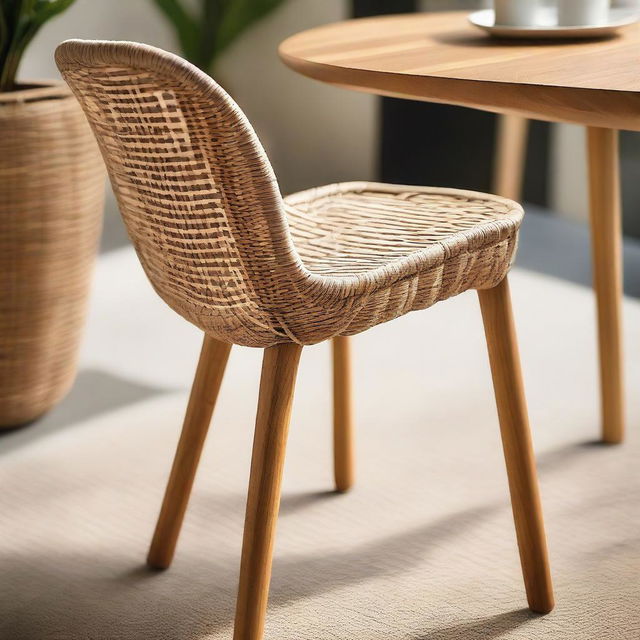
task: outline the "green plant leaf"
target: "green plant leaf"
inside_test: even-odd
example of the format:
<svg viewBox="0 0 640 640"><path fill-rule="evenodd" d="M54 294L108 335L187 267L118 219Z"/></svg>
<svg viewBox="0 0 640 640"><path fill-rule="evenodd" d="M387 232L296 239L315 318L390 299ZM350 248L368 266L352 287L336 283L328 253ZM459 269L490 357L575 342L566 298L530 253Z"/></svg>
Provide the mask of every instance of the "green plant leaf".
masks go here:
<svg viewBox="0 0 640 640"><path fill-rule="evenodd" d="M14 85L18 67L26 48L41 27L50 19L67 9L76 0L2 0L2 4L5 26L5 36L4 41L6 45L0 52L0 91L11 90Z"/></svg>
<svg viewBox="0 0 640 640"><path fill-rule="evenodd" d="M31 5L31 9L34 21L40 26L55 16L69 8L76 0L29 0Z"/></svg>
<svg viewBox="0 0 640 640"><path fill-rule="evenodd" d="M2 4L5 27L4 45L0 51L0 91L7 91L13 89L15 81L15 76L19 59L16 55L15 49L24 29L25 9L27 8L25 0L1 0Z"/></svg>
<svg viewBox="0 0 640 640"><path fill-rule="evenodd" d="M17 24L20 15L23 11L24 0L1 0L6 21L8 26Z"/></svg>
<svg viewBox="0 0 640 640"><path fill-rule="evenodd" d="M8 26L6 20L5 14L5 10L4 6L0 3L0 57L2 52L8 44L9 37Z"/></svg>
<svg viewBox="0 0 640 640"><path fill-rule="evenodd" d="M200 0L200 10L197 16L190 14L183 6L181 0L153 0L174 27L184 56L205 71L210 72L220 54L246 30L287 0Z"/></svg>
<svg viewBox="0 0 640 640"><path fill-rule="evenodd" d="M42 26L53 17L64 11L76 1L74 0L25 0L23 3L23 16L20 22L15 47L21 57L27 46Z"/></svg>
<svg viewBox="0 0 640 640"><path fill-rule="evenodd" d="M216 41L216 56L220 55L223 51L227 48L245 31L285 2L285 0L226 0L226 10L223 17L222 22L219 26Z"/></svg>
<svg viewBox="0 0 640 640"><path fill-rule="evenodd" d="M202 0L201 17L199 27L199 50L197 63L200 68L206 71L210 71L216 54L217 32L223 18L224 12L226 8L227 0Z"/></svg>
<svg viewBox="0 0 640 640"><path fill-rule="evenodd" d="M175 29L177 37L183 53L192 63L197 64L199 39L199 26L197 20L185 9L180 0L154 0L155 3Z"/></svg>

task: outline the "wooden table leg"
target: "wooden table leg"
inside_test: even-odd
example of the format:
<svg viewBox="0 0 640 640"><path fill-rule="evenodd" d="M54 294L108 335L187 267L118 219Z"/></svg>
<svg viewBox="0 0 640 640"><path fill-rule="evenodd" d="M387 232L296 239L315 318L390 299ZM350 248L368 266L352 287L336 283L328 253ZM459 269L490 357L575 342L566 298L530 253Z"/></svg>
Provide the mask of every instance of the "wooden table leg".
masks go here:
<svg viewBox="0 0 640 640"><path fill-rule="evenodd" d="M618 133L614 130L588 127L588 156L590 203L590 216L593 262L593 281L596 294L599 342L602 426L602 438L605 443L620 443L624 438L623 360L622 355L622 290L621 212L619 178Z"/></svg>
<svg viewBox="0 0 640 640"><path fill-rule="evenodd" d="M521 116L509 114L498 116L497 127L495 160L493 182L493 192L504 197L517 201L521 200L523 179L525 163L529 120Z"/></svg>

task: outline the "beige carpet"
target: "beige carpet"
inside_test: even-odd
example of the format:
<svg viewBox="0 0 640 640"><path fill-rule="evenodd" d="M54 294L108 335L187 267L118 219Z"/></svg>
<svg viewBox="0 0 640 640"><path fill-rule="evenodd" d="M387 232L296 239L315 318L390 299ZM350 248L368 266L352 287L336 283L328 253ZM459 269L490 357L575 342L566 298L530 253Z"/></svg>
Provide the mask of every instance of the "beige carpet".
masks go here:
<svg viewBox="0 0 640 640"><path fill-rule="evenodd" d="M588 290L516 270L511 278L540 469L557 601L556 611L543 618L526 612L480 318L474 293L367 333L357 339L358 483L351 495L331 494L329 360L326 344L303 352L288 455L267 628L271 640L392 640L559 639L637 640L640 635L640 398L640 304L626 302L629 439L623 447L597 446L598 414L592 298ZM149 573L142 565L175 445L198 348L199 334L156 301L128 250L104 258L99 268L81 375L74 392L60 408L38 424L0 438L0 639L5 640L142 640L230 639L260 354L247 348L234 351L173 568L164 573Z"/></svg>

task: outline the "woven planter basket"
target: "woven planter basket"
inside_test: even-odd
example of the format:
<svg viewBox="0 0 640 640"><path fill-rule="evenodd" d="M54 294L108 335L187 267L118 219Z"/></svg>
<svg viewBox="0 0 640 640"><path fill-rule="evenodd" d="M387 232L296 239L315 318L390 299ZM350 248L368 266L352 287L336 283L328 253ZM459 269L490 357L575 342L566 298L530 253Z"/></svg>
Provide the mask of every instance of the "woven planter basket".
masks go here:
<svg viewBox="0 0 640 640"><path fill-rule="evenodd" d="M58 83L40 83L34 87L0 94L0 428L17 426L33 420L53 407L66 393L74 381L79 343L84 322L91 275L100 232L104 199L104 166L93 136L80 107L66 86Z"/></svg>

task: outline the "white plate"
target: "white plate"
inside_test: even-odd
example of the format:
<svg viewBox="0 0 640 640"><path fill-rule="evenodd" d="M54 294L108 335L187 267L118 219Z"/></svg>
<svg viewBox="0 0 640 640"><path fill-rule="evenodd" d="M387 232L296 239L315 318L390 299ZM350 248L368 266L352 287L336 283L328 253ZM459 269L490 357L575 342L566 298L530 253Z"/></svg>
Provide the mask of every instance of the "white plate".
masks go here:
<svg viewBox="0 0 640 640"><path fill-rule="evenodd" d="M495 15L493 10L483 10L472 13L469 17L470 23L496 37L511 38L556 38L591 38L608 36L613 34L621 28L638 22L640 15L637 10L626 8L612 8L609 13L609 19L605 24L580 26L557 26L557 11L552 8L541 8L538 14L536 26L508 26L495 24Z"/></svg>

